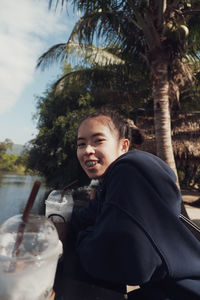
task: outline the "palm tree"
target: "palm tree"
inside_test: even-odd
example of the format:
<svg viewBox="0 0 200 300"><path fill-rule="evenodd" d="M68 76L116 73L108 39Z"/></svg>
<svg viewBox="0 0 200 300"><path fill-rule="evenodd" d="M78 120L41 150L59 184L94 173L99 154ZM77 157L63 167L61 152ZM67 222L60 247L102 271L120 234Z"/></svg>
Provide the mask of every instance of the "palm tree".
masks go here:
<svg viewBox="0 0 200 300"><path fill-rule="evenodd" d="M81 11L82 16L77 23L74 28L67 43L54 46L42 56L39 60L38 66L57 58L66 59L69 55L74 44L85 45L90 48L94 39L98 40L107 47L112 43L112 48L119 57L124 57L130 62L132 57L145 60L146 64L150 71L154 101L154 118L157 149L157 155L167 162L176 173L171 137L170 99L179 103L180 88L188 81L192 79L191 71L187 62L188 56L192 55L199 59L197 54L200 47L200 31L197 26L200 20L200 4L198 0L125 0L117 1L115 0L103 1L73 0L74 7ZM60 1L63 6L68 0L62 1L56 0L57 5ZM54 0L49 0L50 9ZM192 28L190 33L188 28Z"/></svg>

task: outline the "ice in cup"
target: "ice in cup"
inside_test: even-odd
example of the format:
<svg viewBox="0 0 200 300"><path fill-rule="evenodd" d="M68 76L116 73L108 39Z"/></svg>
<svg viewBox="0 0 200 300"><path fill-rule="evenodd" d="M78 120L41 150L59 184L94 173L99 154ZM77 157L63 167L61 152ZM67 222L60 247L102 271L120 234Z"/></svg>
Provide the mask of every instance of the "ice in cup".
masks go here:
<svg viewBox="0 0 200 300"><path fill-rule="evenodd" d="M7 221L0 226L0 300L45 300L50 298L52 291L58 259L62 253L62 244L59 239L57 231L54 225L50 220L43 216L35 215L30 215L24 227L23 232L19 233L19 229L22 223L21 214L8 219ZM22 238L17 250L18 251L14 251L16 244L16 239Z"/></svg>
<svg viewBox="0 0 200 300"><path fill-rule="evenodd" d="M65 221L66 222L70 219L72 212L74 204L72 193L71 191L66 191L63 196L61 190L53 190L49 195L46 201L45 200L46 206L46 211L45 213L46 217L55 216L51 219L56 223L57 222L61 222Z"/></svg>

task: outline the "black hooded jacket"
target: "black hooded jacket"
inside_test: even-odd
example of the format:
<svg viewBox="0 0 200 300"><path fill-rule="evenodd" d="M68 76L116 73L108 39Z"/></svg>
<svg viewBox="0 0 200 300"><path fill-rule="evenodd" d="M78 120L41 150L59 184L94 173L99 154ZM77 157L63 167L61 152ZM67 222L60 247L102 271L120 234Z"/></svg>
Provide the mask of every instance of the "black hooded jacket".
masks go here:
<svg viewBox="0 0 200 300"><path fill-rule="evenodd" d="M171 299L181 300L188 299L200 299L200 243L179 219L181 208L181 195L176 185L176 178L169 166L156 156L146 152L134 150L119 157L108 169L94 199L89 202L88 206L80 211L73 211L71 223L73 228L77 233L77 250L82 264L85 270L94 277L112 282L129 285L140 285L146 299L158 300Z"/></svg>

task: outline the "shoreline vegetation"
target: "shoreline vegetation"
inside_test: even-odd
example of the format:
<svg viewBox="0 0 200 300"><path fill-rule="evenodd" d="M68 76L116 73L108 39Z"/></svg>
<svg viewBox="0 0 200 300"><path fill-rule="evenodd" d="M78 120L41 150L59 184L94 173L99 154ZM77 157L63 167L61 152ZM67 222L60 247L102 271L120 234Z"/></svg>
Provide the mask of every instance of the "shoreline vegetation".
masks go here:
<svg viewBox="0 0 200 300"><path fill-rule="evenodd" d="M9 154L6 153L2 155L0 161L0 172L8 172L17 174L22 175L38 175L38 173L37 171L33 171L29 169L27 169L26 165L27 155L23 154L18 156L19 155Z"/></svg>
<svg viewBox="0 0 200 300"><path fill-rule="evenodd" d="M23 145L14 144L11 140L7 138L4 141L0 142L0 171L3 172L13 172L19 174L28 174L29 172L27 168L27 166L28 154L25 153L25 149Z"/></svg>

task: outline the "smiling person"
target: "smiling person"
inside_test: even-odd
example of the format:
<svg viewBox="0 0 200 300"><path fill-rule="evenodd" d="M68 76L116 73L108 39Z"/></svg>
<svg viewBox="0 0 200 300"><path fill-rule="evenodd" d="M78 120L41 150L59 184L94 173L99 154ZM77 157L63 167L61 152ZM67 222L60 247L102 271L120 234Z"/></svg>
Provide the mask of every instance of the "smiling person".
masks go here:
<svg viewBox="0 0 200 300"><path fill-rule="evenodd" d="M142 136L139 130L132 121L125 119L115 111L102 110L89 115L80 122L77 139L77 157L83 169L90 179L98 179L100 183L94 199L89 202L87 207L77 211L73 211L71 225L77 236L77 251L82 265L86 272L96 279L104 280L109 283L127 285L139 285L140 289L136 292L132 292L128 294L129 299L144 299L155 300L174 299L178 300L191 299L200 299L200 243L191 233L179 219L181 208L181 195L176 184L176 176L166 163L157 157L147 152L132 149L134 145L142 143Z"/></svg>
<svg viewBox="0 0 200 300"><path fill-rule="evenodd" d="M82 167L88 176L92 179L101 179L107 169L111 163L124 153L128 151L129 145L129 140L124 138L119 138L118 135L119 135L118 131L107 116L98 116L96 117L89 118L82 122L81 126L79 127L77 143L77 156Z"/></svg>

